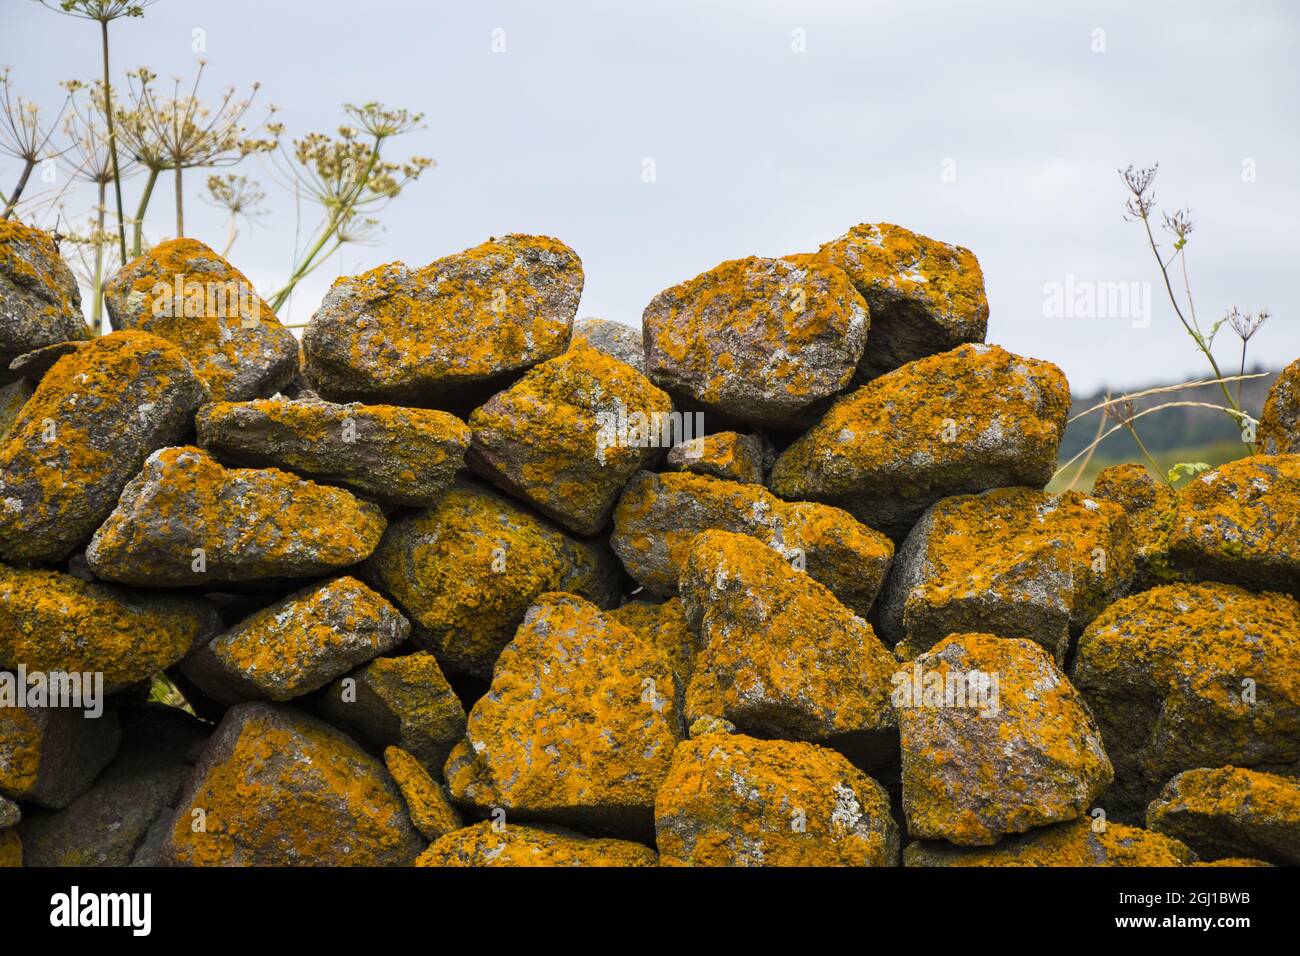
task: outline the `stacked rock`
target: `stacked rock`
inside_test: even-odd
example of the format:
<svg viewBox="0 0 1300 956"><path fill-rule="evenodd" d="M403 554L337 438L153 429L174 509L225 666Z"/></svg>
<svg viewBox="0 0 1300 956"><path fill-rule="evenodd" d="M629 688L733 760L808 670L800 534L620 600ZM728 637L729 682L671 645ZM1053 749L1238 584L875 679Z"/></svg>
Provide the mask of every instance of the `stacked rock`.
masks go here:
<svg viewBox="0 0 1300 956"><path fill-rule="evenodd" d="M6 220L0 231L0 865L388 865L405 866L1160 865L1300 861L1300 424L1296 364L1280 378L1261 418L1259 454L1201 474L1175 494L1134 465L1104 471L1093 493L1047 493L1071 400L1058 367L984 343L989 311L973 253L885 223L860 225L811 254L734 259L656 295L637 329L598 319L574 320L584 280L579 256L556 238L512 234L414 269L395 262L335 282L298 343L237 269L196 240L167 241L124 267L105 287L113 333L92 338L82 319L76 284L48 235Z"/></svg>

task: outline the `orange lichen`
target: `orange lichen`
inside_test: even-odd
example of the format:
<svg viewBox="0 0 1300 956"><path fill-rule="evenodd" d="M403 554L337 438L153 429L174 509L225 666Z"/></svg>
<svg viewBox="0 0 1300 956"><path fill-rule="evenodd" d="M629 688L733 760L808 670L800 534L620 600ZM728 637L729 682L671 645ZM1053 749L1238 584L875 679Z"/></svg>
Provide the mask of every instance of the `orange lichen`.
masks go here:
<svg viewBox="0 0 1300 956"><path fill-rule="evenodd" d="M638 843L615 839L594 839L555 826L526 826L515 824L498 825L490 820L448 834L433 844L418 858L415 865L421 867L511 866L536 867L636 867L655 866L658 860L654 851Z"/></svg>
<svg viewBox="0 0 1300 956"><path fill-rule="evenodd" d="M1037 829L1022 835L1009 837L989 848L955 847L941 843L912 843L905 849L904 860L906 866L1017 867L1173 867L1190 865L1195 859L1195 854L1182 843L1161 834L1112 822L1095 829L1092 820L1086 818Z"/></svg>
<svg viewBox="0 0 1300 956"><path fill-rule="evenodd" d="M464 825L463 821L443 790L414 756L397 747L389 746L384 750L384 763L401 792L413 824L425 839L435 841Z"/></svg>

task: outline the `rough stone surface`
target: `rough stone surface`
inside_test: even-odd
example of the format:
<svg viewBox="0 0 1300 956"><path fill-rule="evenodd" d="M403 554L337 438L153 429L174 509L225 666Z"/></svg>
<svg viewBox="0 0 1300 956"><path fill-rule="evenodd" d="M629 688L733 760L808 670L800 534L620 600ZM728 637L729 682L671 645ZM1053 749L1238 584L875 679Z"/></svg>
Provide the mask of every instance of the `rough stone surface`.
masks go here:
<svg viewBox="0 0 1300 956"><path fill-rule="evenodd" d="M964 345L950 351L917 360L868 383L837 402L815 427L791 445L776 461L767 483L780 497L821 501L847 509L863 522L899 540L928 507L943 497L1017 485L1042 488L1052 476L1070 405L1068 382L1054 364L1016 356L996 346Z"/></svg>
<svg viewBox="0 0 1300 956"><path fill-rule="evenodd" d="M0 450L0 557L15 561L61 561L108 517L128 481L139 471L149 453L182 437L204 392L181 352L157 337L138 332L119 332L95 340L84 348L57 361L20 412Z"/></svg>
<svg viewBox="0 0 1300 956"><path fill-rule="evenodd" d="M1095 478L1091 497L1097 500L1113 502L1124 509L1134 539L1136 563L1131 588L1134 592L1187 579L1187 572L1174 568L1170 560L1169 544L1174 524L1177 496L1168 484L1157 479L1146 466L1131 463L1111 466L1100 471Z"/></svg>
<svg viewBox="0 0 1300 956"><path fill-rule="evenodd" d="M644 375L646 371L642 330L618 322L597 318L575 319L572 330L572 345L584 343L609 356L631 366Z"/></svg>
<svg viewBox="0 0 1300 956"><path fill-rule="evenodd" d="M57 809L63 808L88 789L96 777L115 755L121 740L120 724L115 712L108 708L98 717L87 716L84 710L59 707L19 707L8 703L0 709L0 796Z"/></svg>
<svg viewBox="0 0 1300 956"><path fill-rule="evenodd" d="M216 401L237 401L271 394L291 381L298 371L299 347L291 331L282 325L245 276L217 253L196 239L180 238L162 242L127 264L105 285L104 300L114 328L144 330L174 343L183 352Z"/></svg>
<svg viewBox="0 0 1300 956"><path fill-rule="evenodd" d="M659 457L660 423L671 423L672 400L632 367L581 343L561 355L535 366L516 383L475 410L468 419L473 437L466 460L479 474L581 536L592 536L603 529L625 484L637 471Z"/></svg>
<svg viewBox="0 0 1300 956"><path fill-rule="evenodd" d="M18 824L21 819L21 809L17 803L4 797L0 797L0 830L4 830Z"/></svg>
<svg viewBox="0 0 1300 956"><path fill-rule="evenodd" d="M277 469L226 469L202 449L186 446L163 449L149 456L142 471L127 484L114 511L95 533L85 554L91 568L101 578L141 586L183 586L215 581L250 581L270 577L314 577L364 560L376 548L387 522L378 506L358 500L347 491L304 480Z"/></svg>
<svg viewBox="0 0 1300 956"><path fill-rule="evenodd" d="M684 606L678 597L663 602L631 601L606 613L609 617L632 630L666 656L682 688L686 687L693 670L696 651L696 640L689 623Z"/></svg>
<svg viewBox="0 0 1300 956"><path fill-rule="evenodd" d="M1094 829L1093 820L1082 819L1036 829L1024 834L1008 837L991 847L960 847L938 841L910 843L904 851L905 866L1016 867L1177 867L1193 864L1196 855L1184 844L1162 834L1117 823L1108 823L1101 829Z"/></svg>
<svg viewBox="0 0 1300 956"><path fill-rule="evenodd" d="M459 388L491 385L563 352L569 344L572 322L584 284L581 263L574 251L554 238L510 234L413 270L398 261L357 276L338 278L307 326L303 339L307 374L321 396L335 400L390 401L399 404L428 404Z"/></svg>
<svg viewBox="0 0 1300 956"><path fill-rule="evenodd" d="M22 379L0 386L0 444L6 439L22 408L34 393L34 386L29 382Z"/></svg>
<svg viewBox="0 0 1300 956"><path fill-rule="evenodd" d="M977 631L1035 640L1051 652L1058 664L1064 662L1070 639L1129 585L1135 566L1133 538L1121 508L1072 491L1054 495L1028 488L1005 488L970 496L956 496L939 501L917 522L898 551L881 600L879 625L902 659L910 659L954 632Z"/></svg>
<svg viewBox="0 0 1300 956"><path fill-rule="evenodd" d="M674 752L672 766L657 795L655 806L656 838L663 866L896 866L899 860L899 831L889 812L889 800L883 788L835 751L809 743L769 740L713 733L685 742Z"/></svg>
<svg viewBox="0 0 1300 956"><path fill-rule="evenodd" d="M35 349L65 341L87 339L89 334L82 315L79 290L75 277L48 234L12 220L0 220L0 371L7 369L14 358Z"/></svg>
<svg viewBox="0 0 1300 956"><path fill-rule="evenodd" d="M893 559L893 543L840 509L815 503L783 502L761 487L686 473L642 473L629 482L615 510L611 544L630 575L653 594L673 595L693 539L699 532L714 529L751 535L787 557L793 566L802 566L812 578L831 589L839 601L864 616L873 603Z"/></svg>
<svg viewBox="0 0 1300 956"><path fill-rule="evenodd" d="M495 813L505 813L500 807L500 800L493 787L485 766L478 758L468 739L462 739L451 750L443 769L443 774L448 786L448 792L453 802L480 817Z"/></svg>
<svg viewBox="0 0 1300 956"><path fill-rule="evenodd" d="M464 825L460 815L452 805L442 787L435 781L417 758L400 748L389 746L384 751L385 766L400 790L413 825L427 841L435 841Z"/></svg>
<svg viewBox="0 0 1300 956"><path fill-rule="evenodd" d="M958 845L991 845L1004 835L1084 816L1114 776L1096 725L1076 691L1040 645L1028 640L969 633L954 634L917 659L895 691L902 750L903 807L911 837L945 840Z"/></svg>
<svg viewBox="0 0 1300 956"><path fill-rule="evenodd" d="M16 830L15 829L0 830L0 868L17 868L23 866L23 850L20 836Z"/></svg>
<svg viewBox="0 0 1300 956"><path fill-rule="evenodd" d="M743 483L763 484L766 464L770 448L759 435L727 431L710 434L698 439L677 444L667 454L667 463L670 468Z"/></svg>
<svg viewBox="0 0 1300 956"><path fill-rule="evenodd" d="M1094 713L1115 771L1115 782L1101 801L1113 819L1140 820L1148 803L1171 777L1186 769L1232 765L1268 770L1298 765L1300 755L1300 604L1281 594L1254 594L1226 584L1178 584L1159 587L1118 601L1094 620L1080 639L1071 678Z"/></svg>
<svg viewBox="0 0 1300 956"><path fill-rule="evenodd" d="M471 484L457 484L431 509L394 520L372 557L369 570L382 589L396 601L413 624L413 641L436 655L440 664L449 671L489 678L498 652L508 643L532 602L545 591L564 591L585 597L606 608L616 603L619 590L613 558L599 545L578 541L498 493Z"/></svg>
<svg viewBox="0 0 1300 956"><path fill-rule="evenodd" d="M647 372L653 382L689 404L745 422L786 428L799 426L825 402L849 386L867 340L870 317L868 309L843 272L817 262L795 263L778 259L752 257L727 261L700 276L660 292L644 310L643 325Z"/></svg>
<svg viewBox="0 0 1300 956"><path fill-rule="evenodd" d="M404 866L412 863L425 844L409 820L401 794L381 763L336 729L281 705L250 703L232 707L213 734L182 797L163 848L162 861L165 865L214 866L284 866L307 865ZM202 830L193 824L201 816Z"/></svg>
<svg viewBox="0 0 1300 956"><path fill-rule="evenodd" d="M388 503L411 506L432 506L451 483L463 461L470 437L469 428L453 415L438 410L355 404L342 405L316 400L288 400L278 396L274 399L203 405L195 418L199 444L219 457L244 464L282 468L315 480L338 484Z"/></svg>
<svg viewBox="0 0 1300 956"><path fill-rule="evenodd" d="M1300 779L1253 771L1245 768L1227 767L1192 769L1179 774L1167 783L1157 798L1146 809L1147 826L1189 845L1204 860L1218 860L1248 853L1255 857L1285 865L1300 865Z"/></svg>
<svg viewBox="0 0 1300 956"><path fill-rule="evenodd" d="M1260 418L1256 437L1258 452L1269 455L1300 453L1300 358L1283 369L1268 394Z"/></svg>
<svg viewBox="0 0 1300 956"><path fill-rule="evenodd" d="M251 699L289 700L323 687L335 678L398 646L409 635L410 623L384 598L352 577L342 576L298 591L256 613L201 646L181 664L184 674L212 699L228 704Z"/></svg>
<svg viewBox="0 0 1300 956"><path fill-rule="evenodd" d="M492 822L482 822L446 835L428 848L415 863L422 867L477 867L481 866L564 867L647 867L657 865L657 857L653 850L639 843L616 839L588 837L558 826L508 824L498 830Z"/></svg>

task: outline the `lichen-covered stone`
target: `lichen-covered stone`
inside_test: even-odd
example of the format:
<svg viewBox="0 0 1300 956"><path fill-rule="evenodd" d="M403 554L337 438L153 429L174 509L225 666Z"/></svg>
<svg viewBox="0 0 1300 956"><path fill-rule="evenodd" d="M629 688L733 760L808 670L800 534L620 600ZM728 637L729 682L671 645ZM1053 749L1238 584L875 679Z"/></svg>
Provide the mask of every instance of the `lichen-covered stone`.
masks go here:
<svg viewBox="0 0 1300 956"><path fill-rule="evenodd" d="M835 751L814 744L713 733L683 743L675 750L670 771L659 790L655 806L656 838L663 866L897 866L900 832L889 811L889 800L883 788Z"/></svg>
<svg viewBox="0 0 1300 956"><path fill-rule="evenodd" d="M248 699L290 700L325 686L333 679L397 647L409 635L410 623L384 598L351 576L343 576L297 591L254 614L201 646L182 663L182 672L208 696L225 705Z"/></svg>
<svg viewBox="0 0 1300 956"><path fill-rule="evenodd" d="M1053 495L1029 488L1005 488L968 496L955 496L936 503L914 526L897 554L881 600L880 628L902 659L910 659L954 632L978 631L1036 640L1062 664L1072 636L1125 590L1134 572L1134 544L1124 514L1117 505L1072 492Z"/></svg>
<svg viewBox="0 0 1300 956"><path fill-rule="evenodd" d="M239 705L229 710L210 740L181 799L162 851L162 862L167 865L212 866L375 866L410 865L425 843L410 822L401 793L380 762L360 749L349 737L323 723L284 706L258 702Z"/></svg>
<svg viewBox="0 0 1300 956"><path fill-rule="evenodd" d="M847 234L822 246L814 258L843 270L868 304L873 325L860 365L859 378L865 381L917 359L968 343L984 341L989 312L981 270L975 255L967 249L928 238L892 224L878 223L856 225Z"/></svg>
<svg viewBox="0 0 1300 956"><path fill-rule="evenodd" d="M650 867L658 865L655 852L642 844L619 839L593 838L557 826L506 824L499 827L489 820L451 833L431 845L416 861L416 867L504 867Z"/></svg>
<svg viewBox="0 0 1300 956"><path fill-rule="evenodd" d="M20 377L19 380L35 385L47 374L60 359L67 355L76 353L90 344L92 340L72 340L42 347L23 354L8 364L9 373Z"/></svg>
<svg viewBox="0 0 1300 956"><path fill-rule="evenodd" d="M589 831L630 835L649 832L656 790L666 774L675 744L684 736L676 680L666 657L632 631L608 617L590 602L569 594L551 593L540 596L495 664L491 688L470 710L466 735L507 815L580 827Z"/></svg>
<svg viewBox="0 0 1300 956"><path fill-rule="evenodd" d="M441 776L443 766L453 746L464 739L466 716L462 703L448 683L434 656L425 650L403 656L378 658L347 677L340 678L331 685L321 704L322 715L377 747L396 746L420 760L431 773Z"/></svg>
<svg viewBox="0 0 1300 956"><path fill-rule="evenodd" d="M413 270L399 262L378 267L361 275L337 279L308 325L302 339L308 376L322 396L335 400L390 401L399 404L428 404L467 386L487 387L563 352L569 343L572 323L584 284L581 263L572 249L554 238L515 234L496 239Z"/></svg>
<svg viewBox="0 0 1300 956"><path fill-rule="evenodd" d="M7 384L0 385L0 444L6 439L22 408L34 393L34 386L23 378Z"/></svg>
<svg viewBox="0 0 1300 956"><path fill-rule="evenodd" d="M455 484L433 508L394 520L370 561L370 570L380 587L396 601L413 623L413 641L436 654L440 664L449 671L490 677L496 656L509 640L532 602L545 591L560 590L586 597L604 608L616 604L619 588L614 561L602 546L573 539L523 507L490 490L471 484Z"/></svg>
<svg viewBox="0 0 1300 956"><path fill-rule="evenodd" d="M1018 485L1042 488L1052 476L1070 405L1069 387L1061 371L1050 363L1019 357L996 346L964 345L950 351L917 360L876 379L836 402L816 426L791 445L776 461L767 483L782 498L816 500L843 507L863 522L899 540L928 507L944 497Z"/></svg>
<svg viewBox="0 0 1300 956"><path fill-rule="evenodd" d="M125 486L116 508L95 533L85 554L92 571L101 578L142 586L183 586L216 581L250 581L268 577L312 577L363 561L375 549L387 524L378 505L358 500L343 489L317 484L276 469L226 469L202 449L185 446L162 449L149 456L142 471Z"/></svg>
<svg viewBox="0 0 1300 956"><path fill-rule="evenodd" d="M903 672L895 694L901 739L903 803L909 835L924 839L944 839L958 845L991 845L1004 835L1083 816L1114 777L1095 722L1070 683L1041 646L1029 640L974 633L950 635Z"/></svg>
<svg viewBox="0 0 1300 956"><path fill-rule="evenodd" d="M729 431L713 433L697 439L677 444L668 452L667 463L670 468L743 483L764 484L765 464L769 451L762 437L756 434L745 434Z"/></svg>
<svg viewBox="0 0 1300 956"><path fill-rule="evenodd" d="M188 428L193 413L203 397L203 387L179 350L158 338L141 332L119 332L100 338L56 363L19 414L0 450L0 557L15 561L61 561L108 517L125 485L155 449L178 440Z"/></svg>
<svg viewBox="0 0 1300 956"><path fill-rule="evenodd" d="M1300 757L1300 604L1288 596L1271 593L1258 595L1224 584L1178 584L1159 587L1120 600L1098 616L1081 636L1071 678L1097 720L1117 777L1101 802L1114 819L1140 820L1148 803L1171 777L1186 769L1232 765L1266 770L1297 765Z"/></svg>
<svg viewBox="0 0 1300 956"><path fill-rule="evenodd" d="M57 809L68 806L77 796L86 791L99 773L116 753L122 737L116 712L108 708L98 717L90 716L85 710L60 707L20 707L8 700L0 709L0 796Z"/></svg>
<svg viewBox="0 0 1300 956"><path fill-rule="evenodd" d="M478 758L468 739L462 739L453 746L444 765L443 772L451 799L458 805L465 808L478 816L486 816L499 808L500 800L493 787L485 766Z"/></svg>
<svg viewBox="0 0 1300 956"><path fill-rule="evenodd" d="M292 380L298 369L299 347L291 331L281 325L269 305L262 300L246 277L216 252L195 239L179 238L160 243L127 264L105 285L104 301L115 329L142 329L178 345L216 401L238 401L271 394Z"/></svg>
<svg viewBox="0 0 1300 956"><path fill-rule="evenodd" d="M631 366L644 375L646 371L642 330L618 322L596 318L576 319L573 324L571 346L582 343Z"/></svg>
<svg viewBox="0 0 1300 956"><path fill-rule="evenodd" d="M1036 829L1024 834L1007 837L991 847L959 847L940 841L911 843L904 850L904 865L911 867L1174 867L1192 865L1196 856L1185 844L1159 833L1111 822L1095 829L1093 820L1085 818Z"/></svg>
<svg viewBox="0 0 1300 956"><path fill-rule="evenodd" d="M0 830L0 868L17 868L23 866L23 851L21 839L17 831L12 829Z"/></svg>
<svg viewBox="0 0 1300 956"><path fill-rule="evenodd" d="M468 427L452 414L435 410L379 405L337 404L316 400L292 400L277 398L236 403L213 403L202 406L195 417L199 444L221 457L247 464L282 468L312 479L339 484L389 503L411 506L428 506L436 502L462 466L471 435Z"/></svg>
<svg viewBox="0 0 1300 956"><path fill-rule="evenodd" d="M10 219L0 220L0 374L18 356L37 348L70 340L83 340L90 337L81 310L79 289L75 278L48 234Z"/></svg>
<svg viewBox="0 0 1300 956"><path fill-rule="evenodd" d="M204 741L210 728L182 711L157 705L122 709L123 739L119 753L89 789L64 809L55 811L31 810L21 824L27 866L108 866L155 865L146 836L160 819L170 817L193 768L186 756Z"/></svg>
<svg viewBox="0 0 1300 956"><path fill-rule="evenodd" d="M1269 392L1262 411L1256 436L1257 448L1260 453L1270 455L1300 453L1300 360L1296 360L1282 370Z"/></svg>
<svg viewBox="0 0 1300 956"><path fill-rule="evenodd" d="M4 797L0 797L0 831L17 825L21 820L21 809L17 803Z"/></svg>
<svg viewBox="0 0 1300 956"><path fill-rule="evenodd" d="M1136 564L1131 589L1137 591L1186 579L1188 575L1172 566L1169 555L1169 543L1174 524L1177 497L1168 484L1157 479L1144 464L1120 464L1103 469L1097 474L1091 494L1092 498L1117 504L1124 509L1134 539Z"/></svg>
<svg viewBox="0 0 1300 956"><path fill-rule="evenodd" d="M870 317L867 306L843 272L814 261L800 264L778 259L752 257L727 261L700 276L660 292L645 309L643 320L646 366L651 381L687 402L741 421L784 427L797 427L826 401L849 386L867 340Z"/></svg>
<svg viewBox="0 0 1300 956"><path fill-rule="evenodd" d="M384 762L389 773L400 790L413 825L427 841L435 841L464 825L460 814L451 804L442 787L435 781L417 758L400 748L389 746L384 750Z"/></svg>
<svg viewBox="0 0 1300 956"><path fill-rule="evenodd" d="M746 535L714 530L696 536L681 574L681 601L699 641L685 703L687 724L703 716L722 717L744 732L769 737L820 742L851 755L858 764L884 763L897 753L897 720L890 700L895 662L868 624L837 601L829 590L804 573L793 568L768 546Z"/></svg>
<svg viewBox="0 0 1300 956"><path fill-rule="evenodd" d="M16 669L21 663L30 671L95 672L103 674L105 692L113 693L169 668L220 627L216 608L199 598L153 595L86 581L62 572L0 566L0 668Z"/></svg>
<svg viewBox="0 0 1300 956"><path fill-rule="evenodd" d="M1285 865L1300 865L1300 779L1233 767L1190 769L1172 778L1146 810L1147 827L1178 839L1192 848L1202 859L1215 860L1246 854Z"/></svg>
<svg viewBox="0 0 1300 956"><path fill-rule="evenodd" d="M498 393L469 416L472 439L466 459L471 467L487 479L578 534L591 537L603 529L624 485L637 471L659 456L659 423L671 421L672 400L635 369L588 346L577 343L562 355L535 366L510 388Z"/></svg>
<svg viewBox="0 0 1300 956"><path fill-rule="evenodd" d="M1196 476L1179 492L1170 541L1170 555L1174 565L1197 579L1221 581L1257 590L1278 590L1300 595L1300 454L1269 456L1259 455L1233 461Z"/></svg>
<svg viewBox="0 0 1300 956"><path fill-rule="evenodd" d="M693 670L696 651L696 639L690 627L683 604L679 598L673 598L661 603L631 601L617 608L607 612L608 616L634 631L667 657L680 686L685 687Z"/></svg>
<svg viewBox="0 0 1300 956"><path fill-rule="evenodd" d="M842 510L816 503L784 502L759 485L737 483L689 473L642 473L629 482L615 510L611 545L632 577L652 593L671 596L677 592L679 575L695 535L713 529L751 535L787 557L792 565L803 568L813 579L830 588L839 601L864 617L873 603L893 557L893 543Z"/></svg>

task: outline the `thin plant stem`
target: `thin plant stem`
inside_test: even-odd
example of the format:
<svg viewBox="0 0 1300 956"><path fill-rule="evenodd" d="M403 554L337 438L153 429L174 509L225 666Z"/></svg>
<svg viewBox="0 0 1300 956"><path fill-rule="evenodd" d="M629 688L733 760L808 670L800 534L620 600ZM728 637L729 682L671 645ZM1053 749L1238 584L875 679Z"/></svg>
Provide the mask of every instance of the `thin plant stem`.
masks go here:
<svg viewBox="0 0 1300 956"><path fill-rule="evenodd" d="M142 231L145 214L156 182L160 172L158 168L151 168L138 206L133 226L132 257L138 257L142 252Z"/></svg>
<svg viewBox="0 0 1300 956"><path fill-rule="evenodd" d="M29 158L24 162L23 169L12 195L6 203L3 214L0 218L9 219L25 188L35 164L35 159Z"/></svg>
<svg viewBox="0 0 1300 956"><path fill-rule="evenodd" d="M107 135L110 151L116 204L118 233L121 259L123 265L128 261L120 175L112 106L113 102L110 79L108 19L100 20L101 27L103 74L105 93L105 110L107 126Z"/></svg>

